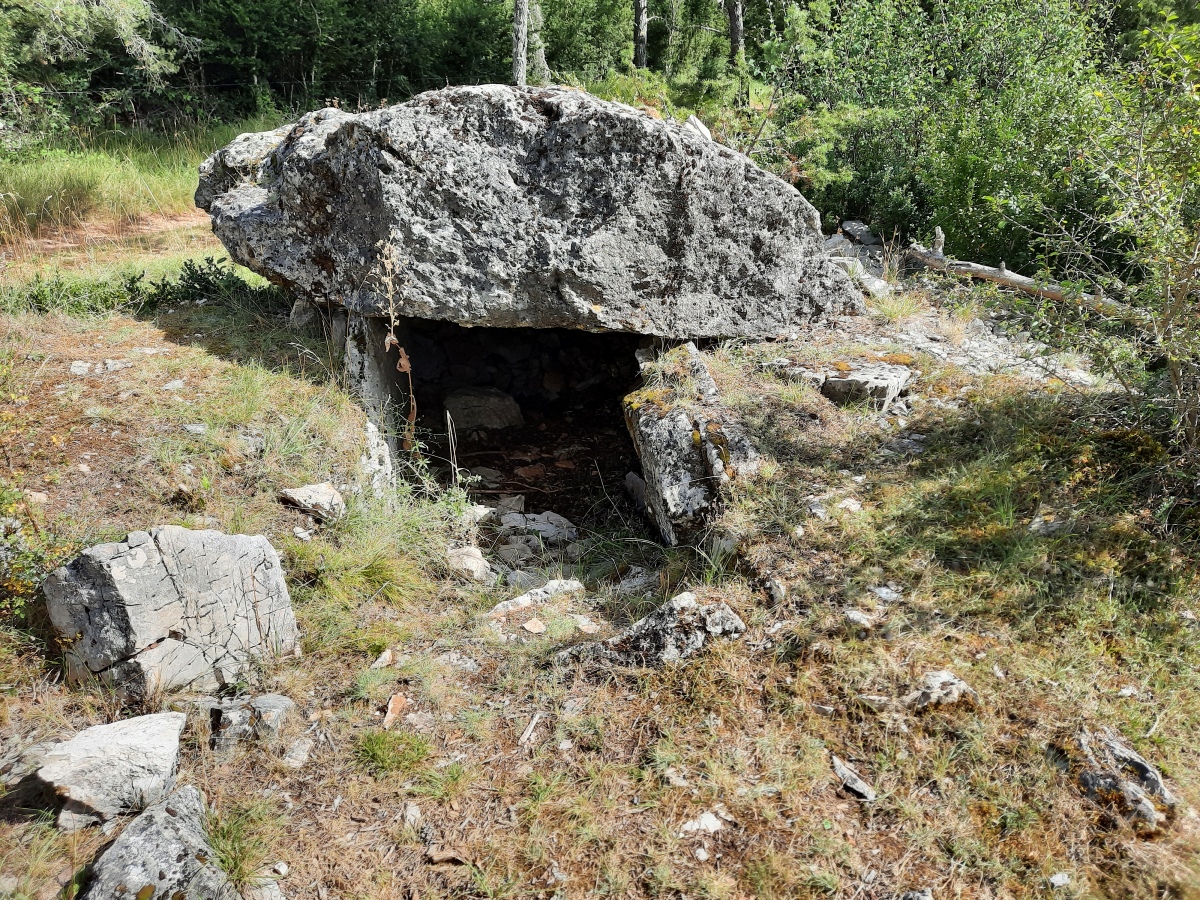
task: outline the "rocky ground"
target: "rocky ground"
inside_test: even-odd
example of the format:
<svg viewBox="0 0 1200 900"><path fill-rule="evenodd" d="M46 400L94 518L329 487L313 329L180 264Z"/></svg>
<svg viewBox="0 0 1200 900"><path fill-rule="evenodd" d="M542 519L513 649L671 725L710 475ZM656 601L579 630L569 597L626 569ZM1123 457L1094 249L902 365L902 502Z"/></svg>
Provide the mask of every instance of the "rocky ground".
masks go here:
<svg viewBox="0 0 1200 900"><path fill-rule="evenodd" d="M1108 397L1075 360L1048 354L969 288L915 276L905 290L873 300L870 315L839 317L787 342L719 342L699 349L724 407L759 449L757 474L731 481L703 552L660 546L627 497L557 500L589 453L565 453L558 428L540 453L532 430L511 458L488 456L463 491L438 482L418 457L403 458L398 492L374 496L362 415L329 374L338 368L319 328L286 332L286 309L189 297L135 314L86 319L30 314L5 318L2 356L8 619L0 640L0 896L123 896L141 847L187 848L199 893L288 898L576 896L959 898L1195 895L1196 586L1191 544L1152 504L1173 465L1152 436L1115 420ZM65 684L59 660L77 651L55 642L35 587L42 574L98 543L168 524L266 537L278 553L301 637L298 652L262 655L223 690L118 692L96 680ZM89 788L94 746L131 748L99 755L105 766L137 762L140 794ZM281 490L325 484L338 491L346 511L280 502ZM131 737L95 731L150 715ZM166 869L146 875L150 898L175 876ZM643 376L651 388L668 376L651 362ZM1191 508L1180 500L1169 520L1186 522Z"/></svg>

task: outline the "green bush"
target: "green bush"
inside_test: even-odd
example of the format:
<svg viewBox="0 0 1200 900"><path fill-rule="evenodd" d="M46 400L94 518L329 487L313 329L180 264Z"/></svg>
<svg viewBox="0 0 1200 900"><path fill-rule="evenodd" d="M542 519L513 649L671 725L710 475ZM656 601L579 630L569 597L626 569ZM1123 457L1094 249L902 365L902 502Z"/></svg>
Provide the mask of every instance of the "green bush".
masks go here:
<svg viewBox="0 0 1200 900"><path fill-rule="evenodd" d="M781 89L771 135L775 165L792 174L818 208L838 217L866 216L877 231L925 234L939 224L946 232L948 253L990 261L1004 260L1014 268L1031 263L1036 254L1025 234L995 212L994 198L1003 199L1020 220L1032 224L1043 205L1062 207L1066 188L1062 174L1089 123L1100 55L1096 21L1069 0L1030 4L1021 0L885 0L832 7L824 0L814 0L805 8L791 7L784 36L766 46L764 54Z"/></svg>

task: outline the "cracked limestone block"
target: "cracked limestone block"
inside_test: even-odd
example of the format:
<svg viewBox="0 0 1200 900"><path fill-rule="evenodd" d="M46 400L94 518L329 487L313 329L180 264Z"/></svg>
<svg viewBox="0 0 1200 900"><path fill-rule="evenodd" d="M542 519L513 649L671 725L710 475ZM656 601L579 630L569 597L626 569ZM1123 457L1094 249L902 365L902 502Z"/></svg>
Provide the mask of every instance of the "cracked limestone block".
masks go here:
<svg viewBox="0 0 1200 900"><path fill-rule="evenodd" d="M428 91L403 104L363 113L322 108L275 132L241 136L201 164L197 199L232 258L314 304L344 306L354 314L386 318L391 305L380 279L388 264L403 271L403 314L475 327L572 328L674 337L771 337L799 331L821 315L861 309L862 300L846 275L823 253L819 214L795 187L692 128L569 88L481 85Z"/></svg>
<svg viewBox="0 0 1200 900"><path fill-rule="evenodd" d="M43 586L48 613L66 651L68 678L77 681L95 675L125 696L144 697L156 692L187 688L206 690L241 681L256 659L294 651L299 635L278 555L266 538L166 526L147 532L130 532L125 541L94 546L47 578Z"/></svg>
<svg viewBox="0 0 1200 900"><path fill-rule="evenodd" d="M155 803L173 787L178 758L180 737L186 720L185 713L160 713L91 727L52 748L42 758L34 777L63 803L57 822L61 829L73 831Z"/></svg>
<svg viewBox="0 0 1200 900"><path fill-rule="evenodd" d="M630 667L656 667L683 660L697 653L710 639L718 637L739 638L745 631L746 625L726 603L700 604L694 594L685 591L608 640L577 645L555 654L555 661L564 664L588 660Z"/></svg>
<svg viewBox="0 0 1200 900"><path fill-rule="evenodd" d="M90 878L81 900L185 898L203 898L207 900L240 900L239 895L217 864L217 857L205 835L205 802L196 787L186 786L144 810L92 864Z"/></svg>
<svg viewBox="0 0 1200 900"><path fill-rule="evenodd" d="M845 370L828 370L820 385L821 392L832 402L841 405L859 402L867 402L879 409L886 410L891 404L907 387L912 377L912 370L905 366L881 363L856 364Z"/></svg>

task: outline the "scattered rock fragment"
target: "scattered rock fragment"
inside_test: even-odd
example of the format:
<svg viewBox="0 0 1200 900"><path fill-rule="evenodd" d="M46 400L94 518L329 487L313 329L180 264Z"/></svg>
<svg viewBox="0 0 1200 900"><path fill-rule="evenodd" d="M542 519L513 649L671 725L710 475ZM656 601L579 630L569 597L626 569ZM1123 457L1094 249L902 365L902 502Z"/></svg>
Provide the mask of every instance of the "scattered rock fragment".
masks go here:
<svg viewBox="0 0 1200 900"><path fill-rule="evenodd" d="M933 892L931 888L924 888L919 890L907 891L897 896L897 900L935 900Z"/></svg>
<svg viewBox="0 0 1200 900"><path fill-rule="evenodd" d="M769 578L766 583L766 587L767 593L772 602L778 605L786 601L788 594L788 589L785 583L781 580L777 578Z"/></svg>
<svg viewBox="0 0 1200 900"><path fill-rule="evenodd" d="M848 630L852 632L871 632L875 626L875 619L868 614L860 610L854 609L847 609L843 611L843 618Z"/></svg>
<svg viewBox="0 0 1200 900"><path fill-rule="evenodd" d="M840 223L841 232L855 242L869 246L881 244L881 240L871 232L869 226L859 220L847 220Z"/></svg>
<svg viewBox="0 0 1200 900"><path fill-rule="evenodd" d="M679 837L684 837L695 834L713 834L723 829L724 824L714 812L704 812L698 818L684 822L680 828Z"/></svg>
<svg viewBox="0 0 1200 900"><path fill-rule="evenodd" d="M514 570L507 573L505 577L505 583L508 587L518 590L526 591L545 586L549 580L541 572L521 570Z"/></svg>
<svg viewBox="0 0 1200 900"><path fill-rule="evenodd" d="M69 679L77 681L95 675L124 695L139 697L180 688L211 689L240 681L257 658L294 651L299 635L278 555L266 538L165 526L149 532L131 532L124 542L103 544L88 549L68 565L52 573L43 584L49 616L65 646Z"/></svg>
<svg viewBox="0 0 1200 900"><path fill-rule="evenodd" d="M423 818L421 809L416 803L410 802L405 802L401 807L397 817L406 827L413 828L419 827Z"/></svg>
<svg viewBox="0 0 1200 900"><path fill-rule="evenodd" d="M196 788L187 785L144 810L93 863L89 883L80 900L109 900L116 897L145 898L195 897L200 898L237 898L236 892L216 863L217 856L208 842L205 831L205 810L202 796Z"/></svg>
<svg viewBox="0 0 1200 900"><path fill-rule="evenodd" d="M1079 786L1089 798L1122 814L1137 828L1146 832L1159 832L1176 818L1179 802L1157 769L1129 746L1115 730L1105 727L1096 730L1080 729L1063 750L1071 763Z"/></svg>
<svg viewBox="0 0 1200 900"><path fill-rule="evenodd" d="M283 503L295 507L321 521L335 521L346 514L346 504L341 494L329 481L323 483L284 489L279 492L279 498Z"/></svg>
<svg viewBox="0 0 1200 900"><path fill-rule="evenodd" d="M620 598L627 598L641 596L648 596L657 591L660 585L660 572L652 571L639 566L631 566L615 587L615 595Z"/></svg>
<svg viewBox="0 0 1200 900"><path fill-rule="evenodd" d="M475 546L450 548L447 554L447 561L451 570L464 576L473 581L484 583L494 581L496 577L491 568L490 564L484 558L481 550Z"/></svg>
<svg viewBox="0 0 1200 900"><path fill-rule="evenodd" d="M489 611L488 615L493 618L503 617L512 613L547 603L552 599L563 594L578 592L584 590L584 585L576 579L557 579L550 581L541 587L533 589L513 599L499 603Z"/></svg>
<svg viewBox="0 0 1200 900"><path fill-rule="evenodd" d="M481 667L475 659L460 652L451 650L438 656L435 660L438 663L452 667L471 674L478 673Z"/></svg>
<svg viewBox="0 0 1200 900"><path fill-rule="evenodd" d="M979 696L975 690L948 670L939 670L925 675L921 688L904 697L902 702L904 706L915 712L934 706L954 705L961 701L965 701L973 705L979 705Z"/></svg>
<svg viewBox="0 0 1200 900"><path fill-rule="evenodd" d="M745 632L746 625L725 602L700 605L693 593L682 593L607 641L582 644L560 651L554 658L560 665L587 659L622 666L658 666L688 658L700 650L710 638L720 637L737 638Z"/></svg>
<svg viewBox="0 0 1200 900"><path fill-rule="evenodd" d="M397 655L393 648L387 648L381 652L373 663L371 664L370 669L380 669L389 667L396 661Z"/></svg>
<svg viewBox="0 0 1200 900"><path fill-rule="evenodd" d="M246 887L243 892L243 900L286 900L286 896L277 879L271 878L261 878Z"/></svg>
<svg viewBox="0 0 1200 900"><path fill-rule="evenodd" d="M554 546L571 542L578 538L578 530L569 520L553 512L548 511L538 514L507 513L501 517L502 531L519 531L533 533L548 545Z"/></svg>
<svg viewBox="0 0 1200 900"><path fill-rule="evenodd" d="M877 796L873 788L851 767L836 755L831 754L832 765L836 776L841 780L844 788L866 802L873 802Z"/></svg>
<svg viewBox="0 0 1200 900"><path fill-rule="evenodd" d="M408 698L404 695L400 694L395 694L390 697L388 702L386 712L382 724L383 730L390 730L409 704Z"/></svg>
<svg viewBox="0 0 1200 900"><path fill-rule="evenodd" d="M211 707L210 748L219 751L226 751L245 741L251 740L270 741L278 736L286 720L296 709L295 703L287 697L279 694L265 694L251 699L239 698L218 702Z"/></svg>
<svg viewBox="0 0 1200 900"><path fill-rule="evenodd" d="M150 805L159 801L173 786L179 751L179 739L186 720L184 713L159 713L91 727L49 750L42 759L35 777L64 803L57 819L58 828L74 831Z"/></svg>
<svg viewBox="0 0 1200 900"><path fill-rule="evenodd" d="M589 635L598 633L601 626L585 615L573 614L570 617L573 621L580 632Z"/></svg>
<svg viewBox="0 0 1200 900"><path fill-rule="evenodd" d="M292 744L282 758L282 762L285 767L298 770L303 768L307 764L315 742L308 738L301 738Z"/></svg>
<svg viewBox="0 0 1200 900"><path fill-rule="evenodd" d="M885 410L903 393L912 377L912 370L905 366L882 363L856 363L844 369L830 369L824 373L826 377L821 385L821 392L834 403L841 405L856 403L869 403L878 409Z"/></svg>

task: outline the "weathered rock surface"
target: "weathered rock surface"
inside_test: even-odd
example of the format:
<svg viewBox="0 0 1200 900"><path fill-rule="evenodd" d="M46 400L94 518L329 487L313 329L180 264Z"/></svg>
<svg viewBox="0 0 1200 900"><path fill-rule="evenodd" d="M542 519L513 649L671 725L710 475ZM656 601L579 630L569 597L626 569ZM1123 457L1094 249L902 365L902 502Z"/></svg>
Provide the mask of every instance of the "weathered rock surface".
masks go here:
<svg viewBox="0 0 1200 900"><path fill-rule="evenodd" d="M919 689L905 696L901 702L909 709L915 712L934 706L952 705L963 702L978 706L980 699L976 691L949 670L938 670L925 675Z"/></svg>
<svg viewBox="0 0 1200 900"><path fill-rule="evenodd" d="M210 748L220 751L230 750L239 744L252 739L270 741L278 736L286 720L296 709L295 703L288 697L276 694L265 694L250 699L239 698L217 702L209 706L210 720Z"/></svg>
<svg viewBox="0 0 1200 900"><path fill-rule="evenodd" d="M500 602L489 611L489 617L498 618L536 606L544 604L561 595L584 591L584 584L574 579L557 579L550 581L541 587L535 588L510 600Z"/></svg>
<svg viewBox="0 0 1200 900"><path fill-rule="evenodd" d="M1073 745L1066 748L1067 755L1075 768L1078 782L1085 794L1093 800L1116 810L1141 830L1153 832L1163 829L1176 817L1179 801L1166 784L1160 772L1125 742L1117 732L1109 727L1092 731L1083 728L1074 736Z"/></svg>
<svg viewBox="0 0 1200 900"><path fill-rule="evenodd" d="M495 388L464 388L452 392L444 401L445 408L452 418L458 433L465 436L479 430L490 431L522 426L525 422L521 410L513 397Z"/></svg>
<svg viewBox="0 0 1200 900"><path fill-rule="evenodd" d="M202 898L214 900L237 900L238 895L216 863L216 856L206 837L204 827L205 808L202 796L196 788L187 785L143 811L93 863L89 883L80 900L110 900L114 898Z"/></svg>
<svg viewBox="0 0 1200 900"><path fill-rule="evenodd" d="M280 501L295 507L321 521L335 521L346 514L346 505L340 492L330 482L284 489L279 492Z"/></svg>
<svg viewBox="0 0 1200 900"><path fill-rule="evenodd" d="M690 342L667 353L666 369L685 373L663 385L649 386L624 398L625 419L644 470L644 496L647 513L666 543L673 545L700 541L725 488L735 479L751 477L757 470L761 459L734 416L720 406L717 387L694 344Z"/></svg>
<svg viewBox="0 0 1200 900"><path fill-rule="evenodd" d="M379 317L399 305L403 315L491 327L565 327L596 331L624 331L674 337L771 336L796 331L824 312L858 308L862 301L845 274L824 255L818 213L795 188L691 128L574 90L487 85L431 91L395 107L359 114L324 108L274 132L241 136L203 163L196 202L211 214L214 230L234 260L312 300ZM380 287L385 252L400 275L392 305Z"/></svg>
<svg viewBox="0 0 1200 900"><path fill-rule="evenodd" d="M873 802L877 797L875 790L862 778L856 770L836 755L831 754L831 761L835 774L842 783L844 788L866 802Z"/></svg>
<svg viewBox="0 0 1200 900"><path fill-rule="evenodd" d="M186 720L184 713L163 713L143 716L89 728L50 749L43 757L35 778L63 803L57 822L60 828L70 831L102 822L121 814L141 809L160 800L173 786L179 751L179 739Z"/></svg>
<svg viewBox="0 0 1200 900"><path fill-rule="evenodd" d="M124 542L95 545L45 579L43 588L50 617L66 647L68 676L75 681L94 673L123 693L134 696L187 687L207 689L238 681L256 657L293 651L299 634L277 553L265 537L233 535L166 526L147 532L131 532Z"/></svg>
<svg viewBox="0 0 1200 900"><path fill-rule="evenodd" d="M700 650L709 639L718 637L737 638L745 632L746 625L725 602L701 605L693 593L682 593L608 640L577 645L559 652L554 659L561 665L583 660L592 660L622 666L655 667L688 658Z"/></svg>
<svg viewBox="0 0 1200 900"><path fill-rule="evenodd" d="M496 581L496 575L478 547L472 546L450 548L447 553L447 562L450 569L454 572L476 582L487 583Z"/></svg>

